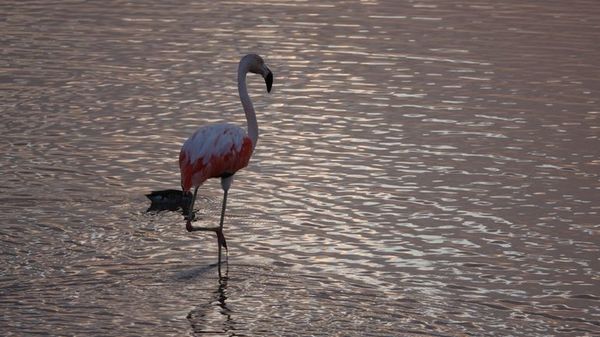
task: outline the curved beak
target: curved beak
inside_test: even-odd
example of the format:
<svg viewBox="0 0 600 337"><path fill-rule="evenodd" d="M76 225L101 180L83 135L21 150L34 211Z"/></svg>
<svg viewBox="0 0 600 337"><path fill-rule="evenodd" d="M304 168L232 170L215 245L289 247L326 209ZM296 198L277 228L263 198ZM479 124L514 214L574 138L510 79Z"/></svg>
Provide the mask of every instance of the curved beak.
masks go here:
<svg viewBox="0 0 600 337"><path fill-rule="evenodd" d="M271 93L270 92L272 87L273 79L273 74L269 68L265 67L266 72L264 76L265 81L267 89L267 92Z"/></svg>

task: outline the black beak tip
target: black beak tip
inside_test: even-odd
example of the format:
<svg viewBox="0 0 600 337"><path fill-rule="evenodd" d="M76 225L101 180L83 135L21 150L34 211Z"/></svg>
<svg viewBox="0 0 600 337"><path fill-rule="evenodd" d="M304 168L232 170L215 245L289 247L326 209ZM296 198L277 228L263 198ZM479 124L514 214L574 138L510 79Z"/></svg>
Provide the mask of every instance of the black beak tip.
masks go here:
<svg viewBox="0 0 600 337"><path fill-rule="evenodd" d="M267 88L267 92L271 93L270 92L272 87L273 79L273 73L271 72L269 72L266 77L265 80L265 81Z"/></svg>

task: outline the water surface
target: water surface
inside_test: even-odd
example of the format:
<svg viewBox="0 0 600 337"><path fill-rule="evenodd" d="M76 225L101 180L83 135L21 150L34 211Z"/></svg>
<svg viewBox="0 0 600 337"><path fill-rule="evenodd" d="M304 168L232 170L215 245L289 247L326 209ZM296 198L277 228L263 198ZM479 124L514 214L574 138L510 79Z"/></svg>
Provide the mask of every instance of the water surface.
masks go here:
<svg viewBox="0 0 600 337"><path fill-rule="evenodd" d="M220 336L408 336L600 336L599 221L600 164L599 53L598 45L600 5L595 0L563 1L325 1L140 2L5 2L1 5L0 122L0 329L5 335ZM145 192L179 187L178 154L182 142L200 125L223 121L245 124L235 84L237 60L248 51L262 54L275 74L274 91L266 95L261 77L247 78L258 115L261 137L249 167L237 175L229 197L226 233L230 247L227 279L218 280L216 268L216 241L212 235L186 233L180 213L147 214ZM202 188L199 202L201 223L216 224L222 195L218 181L210 181Z"/></svg>

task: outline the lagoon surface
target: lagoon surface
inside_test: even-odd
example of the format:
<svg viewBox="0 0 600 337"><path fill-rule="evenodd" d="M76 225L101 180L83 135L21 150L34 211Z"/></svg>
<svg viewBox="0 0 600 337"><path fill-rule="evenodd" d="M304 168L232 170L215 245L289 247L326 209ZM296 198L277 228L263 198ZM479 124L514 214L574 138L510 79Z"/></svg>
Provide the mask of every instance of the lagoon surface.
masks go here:
<svg viewBox="0 0 600 337"><path fill-rule="evenodd" d="M0 43L0 330L4 336L592 336L600 336L600 106L599 2L595 0L555 1L435 1L431 0L273 1L126 1L2 2ZM230 250L226 277L219 279L216 267L216 241L213 234L187 232L180 212L145 213L150 203L144 195L154 190L179 188L178 154L183 141L200 125L224 121L246 125L236 88L237 61L248 52L260 53L276 75L271 95L266 93L260 76L248 76L248 84L257 112L261 136L249 167L238 173L229 195L225 232ZM200 224L217 225L222 192L217 180L205 183L198 201Z"/></svg>

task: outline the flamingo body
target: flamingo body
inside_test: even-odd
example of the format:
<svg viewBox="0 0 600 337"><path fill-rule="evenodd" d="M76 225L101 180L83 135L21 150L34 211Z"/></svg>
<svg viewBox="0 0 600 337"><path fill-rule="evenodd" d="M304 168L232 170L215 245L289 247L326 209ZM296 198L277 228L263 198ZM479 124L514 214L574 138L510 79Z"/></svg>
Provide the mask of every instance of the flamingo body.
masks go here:
<svg viewBox="0 0 600 337"><path fill-rule="evenodd" d="M253 145L252 140L248 137L243 129L237 126L225 123L203 126L196 130L184 144L180 152L179 161L181 176L181 184L184 192L190 191L192 187L196 187L202 185L207 179L228 176L247 166L253 151Z"/></svg>

